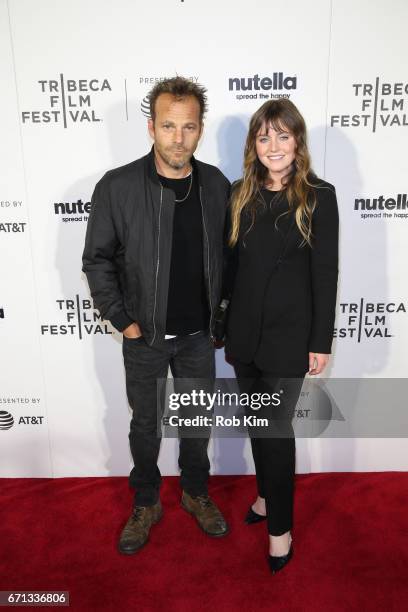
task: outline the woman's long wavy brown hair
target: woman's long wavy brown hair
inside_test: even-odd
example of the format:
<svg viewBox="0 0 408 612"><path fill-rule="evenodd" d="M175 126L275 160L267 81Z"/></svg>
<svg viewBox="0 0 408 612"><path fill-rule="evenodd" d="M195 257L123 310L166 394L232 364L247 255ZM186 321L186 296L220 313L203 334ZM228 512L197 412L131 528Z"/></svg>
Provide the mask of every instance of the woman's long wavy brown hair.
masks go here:
<svg viewBox="0 0 408 612"><path fill-rule="evenodd" d="M277 131L287 131L295 136L296 146L295 159L293 163L292 171L286 176L283 184L289 205L289 211L295 211L295 221L304 239L302 243L311 245L311 222L313 211L316 205L316 198L314 190L317 186L316 182L310 183L311 179L316 178L311 168L310 156L308 151L305 121L295 105L290 100L284 99L266 101L254 114L251 118L244 151L244 161L243 178L238 183L233 190L231 201L231 217L232 225L229 240L229 245L234 246L238 239L241 220L241 214L244 209L252 214L252 222L248 231L252 228L258 207L263 204L260 191L267 181L268 175L268 170L259 160L256 150L256 138L259 133L267 132L270 125Z"/></svg>

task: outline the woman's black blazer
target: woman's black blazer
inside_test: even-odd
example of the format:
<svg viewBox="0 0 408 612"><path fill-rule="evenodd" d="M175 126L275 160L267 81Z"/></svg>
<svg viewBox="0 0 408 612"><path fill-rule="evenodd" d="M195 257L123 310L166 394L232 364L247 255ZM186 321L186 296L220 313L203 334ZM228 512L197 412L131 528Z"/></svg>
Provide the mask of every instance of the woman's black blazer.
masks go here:
<svg viewBox="0 0 408 612"><path fill-rule="evenodd" d="M315 191L317 202L312 218L312 248L308 244L301 246L302 236L294 220L293 212L278 220L277 230L262 211L256 214L254 225L247 233L249 222L248 215L242 214L239 238L235 249L227 249L226 280L223 294L229 293L231 297L226 334L226 348L227 358L245 363L254 362L262 370L283 376L301 376L309 370L309 352L330 354L334 327L338 270L338 209L334 186L314 176ZM288 210L287 198L283 193L278 205L281 211Z"/></svg>

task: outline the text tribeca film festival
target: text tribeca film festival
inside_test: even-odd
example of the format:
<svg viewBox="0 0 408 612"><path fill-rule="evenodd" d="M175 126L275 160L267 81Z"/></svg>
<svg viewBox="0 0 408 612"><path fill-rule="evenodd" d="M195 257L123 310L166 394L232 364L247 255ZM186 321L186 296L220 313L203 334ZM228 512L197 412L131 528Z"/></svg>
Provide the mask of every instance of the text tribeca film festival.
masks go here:
<svg viewBox="0 0 408 612"><path fill-rule="evenodd" d="M364 341L387 340L398 335L398 320L406 315L408 310L408 305L400 299L396 299L388 301L375 301L362 296L358 301L341 301L338 306L337 313L337 325L334 330L333 337L343 340L347 339L353 342L360 343ZM115 332L108 322L103 320L99 312L94 306L92 298L76 294L69 298L58 297L55 301L56 317L54 321L42 322L40 326L41 336L51 336L76 337L81 340L87 336L100 335L111 335Z"/></svg>

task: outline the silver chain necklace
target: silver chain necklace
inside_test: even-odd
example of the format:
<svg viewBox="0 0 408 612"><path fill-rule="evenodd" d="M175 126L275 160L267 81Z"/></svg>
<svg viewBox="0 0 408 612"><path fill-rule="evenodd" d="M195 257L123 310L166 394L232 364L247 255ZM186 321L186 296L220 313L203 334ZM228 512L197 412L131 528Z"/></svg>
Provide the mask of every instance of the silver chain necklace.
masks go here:
<svg viewBox="0 0 408 612"><path fill-rule="evenodd" d="M177 203L181 203L185 201L188 197L190 193L192 187L193 179L193 172L191 169L190 178L190 184L187 193L184 198L180 199L175 199L176 204Z"/></svg>

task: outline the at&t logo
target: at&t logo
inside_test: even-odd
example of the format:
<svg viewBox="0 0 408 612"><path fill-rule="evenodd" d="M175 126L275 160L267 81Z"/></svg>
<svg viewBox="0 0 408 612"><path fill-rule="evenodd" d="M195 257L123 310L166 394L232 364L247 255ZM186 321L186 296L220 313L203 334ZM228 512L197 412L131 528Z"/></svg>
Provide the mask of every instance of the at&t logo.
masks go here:
<svg viewBox="0 0 408 612"><path fill-rule="evenodd" d="M31 415L29 416L19 416L17 424L20 425L43 425L45 417L42 415ZM15 425L15 421L12 415L5 411L0 411L0 430L6 430L10 429Z"/></svg>
<svg viewBox="0 0 408 612"><path fill-rule="evenodd" d="M0 430L6 430L11 428L14 424L14 420L11 414L6 411L1 410L0 413Z"/></svg>

